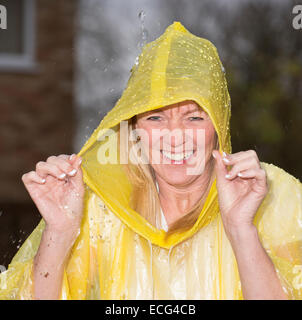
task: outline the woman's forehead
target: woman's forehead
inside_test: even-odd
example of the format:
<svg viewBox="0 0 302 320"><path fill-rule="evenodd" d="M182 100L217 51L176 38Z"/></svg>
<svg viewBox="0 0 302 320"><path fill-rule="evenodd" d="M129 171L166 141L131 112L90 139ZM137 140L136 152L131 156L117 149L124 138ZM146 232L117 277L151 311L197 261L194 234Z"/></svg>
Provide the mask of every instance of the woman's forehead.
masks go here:
<svg viewBox="0 0 302 320"><path fill-rule="evenodd" d="M192 101L182 101L184 102L177 103L170 105L154 110L149 111L144 114L157 113L164 113L169 115L178 114L185 114L189 112L199 111L203 111L203 110L196 102Z"/></svg>

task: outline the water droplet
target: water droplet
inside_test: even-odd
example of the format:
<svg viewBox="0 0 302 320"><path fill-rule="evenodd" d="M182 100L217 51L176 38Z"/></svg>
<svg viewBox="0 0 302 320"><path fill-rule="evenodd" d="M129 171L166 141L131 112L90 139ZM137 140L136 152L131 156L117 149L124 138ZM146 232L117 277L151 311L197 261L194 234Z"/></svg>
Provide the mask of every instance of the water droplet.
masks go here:
<svg viewBox="0 0 302 320"><path fill-rule="evenodd" d="M146 15L144 11L143 10L139 12L138 16L141 21L143 21Z"/></svg>
<svg viewBox="0 0 302 320"><path fill-rule="evenodd" d="M137 56L135 60L135 65L137 66L139 63L139 57Z"/></svg>
<svg viewBox="0 0 302 320"><path fill-rule="evenodd" d="M148 34L149 34L147 29L145 27L145 21L146 13L142 10L141 10L138 15L139 18L141 23L141 39L138 44L138 48L141 49L147 42Z"/></svg>

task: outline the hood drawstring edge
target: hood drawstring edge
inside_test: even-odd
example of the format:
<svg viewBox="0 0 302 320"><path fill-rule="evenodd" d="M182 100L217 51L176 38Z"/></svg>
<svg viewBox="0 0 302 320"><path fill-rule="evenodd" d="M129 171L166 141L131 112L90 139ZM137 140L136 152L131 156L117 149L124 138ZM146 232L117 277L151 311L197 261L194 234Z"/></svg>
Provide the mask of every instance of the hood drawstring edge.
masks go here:
<svg viewBox="0 0 302 320"><path fill-rule="evenodd" d="M153 255L152 244L150 240L148 238L148 242L150 247L150 272L151 276L152 290L152 300L154 300L154 286L153 271L152 267L153 261Z"/></svg>

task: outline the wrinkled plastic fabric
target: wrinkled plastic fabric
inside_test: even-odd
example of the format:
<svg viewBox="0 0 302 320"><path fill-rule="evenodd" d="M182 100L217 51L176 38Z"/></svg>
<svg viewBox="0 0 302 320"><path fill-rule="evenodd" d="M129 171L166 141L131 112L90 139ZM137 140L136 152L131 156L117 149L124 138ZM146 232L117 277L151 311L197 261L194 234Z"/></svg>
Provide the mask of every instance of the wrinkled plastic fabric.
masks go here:
<svg viewBox="0 0 302 320"><path fill-rule="evenodd" d="M143 112L186 100L194 100L209 114L218 134L221 151L231 152L229 123L230 117L230 100L223 67L213 44L190 33L181 24L176 22L167 28L163 35L143 48L138 64L133 67L126 89L114 108L108 113L80 151L84 181L86 185L84 214L80 234L75 243L65 268L60 299L243 299L237 264L230 244L225 234L219 212L216 185L214 181L198 219L190 230L168 234L152 225L130 207L129 200L133 188L120 164L99 163L98 154L109 128L116 132L121 121ZM284 290L290 299L302 299L302 189L300 181L274 165L261 162L262 168L266 171L269 190L254 219L262 243L274 264ZM34 286L32 273L33 259L38 249L45 222L42 220L17 253L7 271L0 275L0 299L32 299ZM108 139L113 146L116 139Z"/></svg>

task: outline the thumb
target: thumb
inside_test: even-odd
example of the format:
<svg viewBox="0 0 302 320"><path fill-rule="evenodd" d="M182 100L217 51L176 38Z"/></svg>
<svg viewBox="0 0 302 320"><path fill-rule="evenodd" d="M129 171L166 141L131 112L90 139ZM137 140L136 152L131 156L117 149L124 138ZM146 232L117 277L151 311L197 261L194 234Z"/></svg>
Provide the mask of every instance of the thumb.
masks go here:
<svg viewBox="0 0 302 320"><path fill-rule="evenodd" d="M77 171L75 175L72 180L78 185L81 185L83 182L83 173L81 168L82 158L79 156L75 154L74 154L70 156L69 161L70 163Z"/></svg>
<svg viewBox="0 0 302 320"><path fill-rule="evenodd" d="M217 179L217 183L219 181L223 181L225 180L225 176L228 172L227 168L222 159L222 156L218 150L213 150L212 154L215 160L215 170Z"/></svg>

